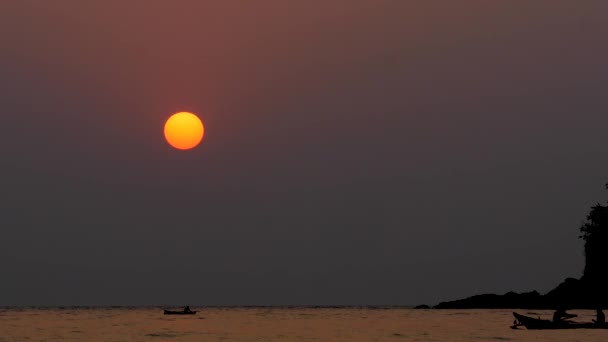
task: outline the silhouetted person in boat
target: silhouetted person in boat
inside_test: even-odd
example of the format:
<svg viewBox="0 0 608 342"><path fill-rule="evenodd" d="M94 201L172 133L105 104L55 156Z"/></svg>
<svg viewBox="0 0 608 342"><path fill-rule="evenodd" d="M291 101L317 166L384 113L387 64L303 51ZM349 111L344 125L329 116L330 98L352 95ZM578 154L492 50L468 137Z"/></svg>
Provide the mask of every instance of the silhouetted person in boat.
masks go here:
<svg viewBox="0 0 608 342"><path fill-rule="evenodd" d="M604 324L605 322L605 316L602 310L603 309L597 309L596 312L596 319L591 321L597 324Z"/></svg>
<svg viewBox="0 0 608 342"><path fill-rule="evenodd" d="M186 313L188 313L192 312L189 307L190 306L186 306L183 311Z"/></svg>
<svg viewBox="0 0 608 342"><path fill-rule="evenodd" d="M571 323L566 319L572 318L578 316L575 314L571 314L567 313L565 309L559 309L554 312L553 317L553 322L556 323Z"/></svg>

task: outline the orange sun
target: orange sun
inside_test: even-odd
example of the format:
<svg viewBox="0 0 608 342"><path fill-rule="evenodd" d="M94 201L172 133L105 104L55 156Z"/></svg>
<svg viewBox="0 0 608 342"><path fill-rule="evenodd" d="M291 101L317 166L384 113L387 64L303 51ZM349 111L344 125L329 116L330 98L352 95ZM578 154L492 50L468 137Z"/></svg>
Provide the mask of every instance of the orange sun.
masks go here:
<svg viewBox="0 0 608 342"><path fill-rule="evenodd" d="M203 138L204 134L204 127L202 121L194 114L187 112L178 112L180 113L173 114L167 121L164 127L164 134L168 143L176 149L185 150L191 149L197 146Z"/></svg>

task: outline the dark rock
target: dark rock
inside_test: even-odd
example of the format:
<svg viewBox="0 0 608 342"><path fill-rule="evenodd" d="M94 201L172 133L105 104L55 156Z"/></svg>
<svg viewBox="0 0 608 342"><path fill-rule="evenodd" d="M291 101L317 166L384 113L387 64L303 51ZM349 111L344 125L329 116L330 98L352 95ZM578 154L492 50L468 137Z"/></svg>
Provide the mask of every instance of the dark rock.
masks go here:
<svg viewBox="0 0 608 342"><path fill-rule="evenodd" d="M601 308L608 309L608 274L607 270L608 260L608 205L604 206L599 203L592 207L587 219L580 228L580 238L585 241L585 266L582 279L568 278L544 296L535 291L521 294L510 292L503 295L490 294L480 295L454 301L440 303L435 307L441 309L460 309L479 308L514 309L518 308L525 309L596 309Z"/></svg>
<svg viewBox="0 0 608 342"><path fill-rule="evenodd" d="M565 309L580 308L584 308L588 306L588 302L589 300L583 284L580 280L573 278L567 278L554 289L545 294L545 300L549 306L555 309L559 307Z"/></svg>
<svg viewBox="0 0 608 342"><path fill-rule="evenodd" d="M537 291L533 291L519 294L514 292L509 292L503 295L491 294L476 295L465 299L439 303L435 308L440 309L493 309L514 308L525 309L538 308L543 306L543 298Z"/></svg>
<svg viewBox="0 0 608 342"><path fill-rule="evenodd" d="M491 294L478 295L463 299L439 303L435 308L440 309L545 309L554 310L559 308L568 309L595 309L599 307L608 308L608 303L603 295L599 295L593 286L582 280L571 278L567 278L554 289L544 295L540 295L537 291L522 293L509 292L503 295Z"/></svg>
<svg viewBox="0 0 608 342"><path fill-rule="evenodd" d="M413 308L418 309L430 309L431 307L427 305L423 304L424 305L419 305Z"/></svg>

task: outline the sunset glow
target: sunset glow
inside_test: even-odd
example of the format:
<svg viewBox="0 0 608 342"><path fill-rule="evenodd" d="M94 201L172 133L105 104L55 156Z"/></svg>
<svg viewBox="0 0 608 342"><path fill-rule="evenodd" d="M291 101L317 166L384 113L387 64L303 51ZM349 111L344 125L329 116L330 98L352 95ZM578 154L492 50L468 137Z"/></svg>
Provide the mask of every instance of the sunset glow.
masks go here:
<svg viewBox="0 0 608 342"><path fill-rule="evenodd" d="M204 135L204 127L202 121L194 114L187 112L178 112L180 113L173 114L167 121L164 128L164 134L167 141L174 148L182 150L189 150L199 145Z"/></svg>

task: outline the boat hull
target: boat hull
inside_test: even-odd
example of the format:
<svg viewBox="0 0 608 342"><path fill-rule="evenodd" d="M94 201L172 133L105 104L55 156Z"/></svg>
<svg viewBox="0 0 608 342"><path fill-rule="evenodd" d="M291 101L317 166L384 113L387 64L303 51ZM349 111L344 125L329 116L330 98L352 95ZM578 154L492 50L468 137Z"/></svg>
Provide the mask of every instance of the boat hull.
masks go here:
<svg viewBox="0 0 608 342"><path fill-rule="evenodd" d="M176 311L164 310L164 315L193 315L197 313L197 311L183 312L185 311Z"/></svg>
<svg viewBox="0 0 608 342"><path fill-rule="evenodd" d="M608 329L608 323L601 324L591 323L576 323L564 322L556 323L552 321L535 318L523 315L513 312L513 314L516 319L518 323L517 326L524 326L530 330L545 330L568 329Z"/></svg>

